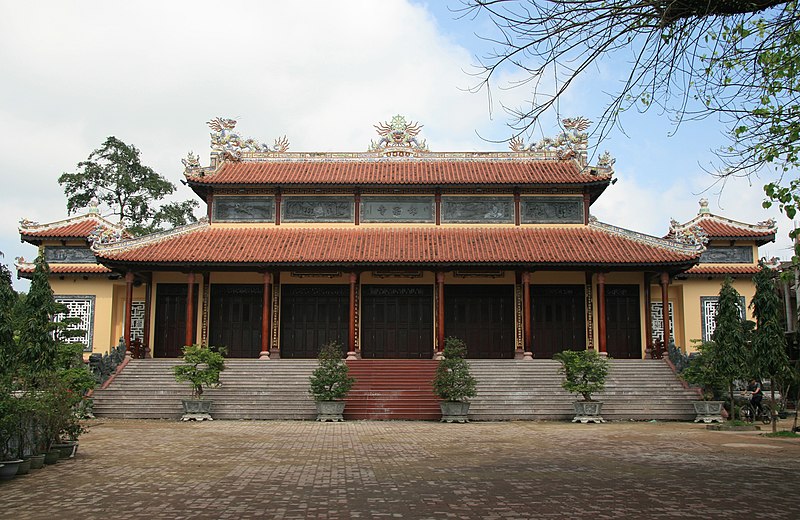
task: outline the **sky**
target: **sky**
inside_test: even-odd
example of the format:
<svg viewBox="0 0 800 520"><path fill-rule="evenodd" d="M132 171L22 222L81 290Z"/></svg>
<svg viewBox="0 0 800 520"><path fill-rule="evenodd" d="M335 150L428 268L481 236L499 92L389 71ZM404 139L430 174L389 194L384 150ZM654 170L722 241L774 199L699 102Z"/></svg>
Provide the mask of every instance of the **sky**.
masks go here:
<svg viewBox="0 0 800 520"><path fill-rule="evenodd" d="M432 151L502 151L512 133L504 106L521 107L531 96L527 87L512 89L502 87L524 77L517 71L504 71L492 89L491 103L485 89L474 93L476 56L486 53L487 20L458 17L459 0L421 1L396 0L280 1L140 1L134 2L43 0L32 2L0 0L0 243L4 263L12 267L15 257L35 258L35 246L19 243L19 219L48 222L66 218L66 198L56 179L63 173L77 171L77 165L112 135L140 149L142 161L178 186L177 200L197 197L182 184L182 159L192 150L208 165L210 142L206 121L218 116L237 119L239 133L266 143L286 134L292 151L364 151L376 136L373 125L400 114L423 125L422 135ZM601 221L657 236L666 234L671 217L683 223L697 214L699 198L709 198L711 212L752 224L772 217L779 222L778 240L761 248L761 256L791 258L791 243L787 234L793 224L775 209L762 209L763 185L773 178L735 179L720 190L713 177L714 150L724 143L724 126L714 121L684 124L676 132L667 115L654 112L624 115L624 132L615 129L601 144L590 140L590 155L607 150L616 158L616 181L590 210ZM612 61L599 63L561 99L561 115L597 118L619 75L619 64ZM536 139L559 132L555 114L527 139ZM17 290L27 290L27 281L15 280Z"/></svg>

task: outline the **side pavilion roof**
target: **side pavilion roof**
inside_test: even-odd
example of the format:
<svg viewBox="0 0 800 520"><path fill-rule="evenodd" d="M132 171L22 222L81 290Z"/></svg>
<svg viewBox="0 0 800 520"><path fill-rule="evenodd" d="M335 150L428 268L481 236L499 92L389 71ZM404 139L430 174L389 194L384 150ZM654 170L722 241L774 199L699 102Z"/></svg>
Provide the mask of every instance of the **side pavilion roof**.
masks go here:
<svg viewBox="0 0 800 520"><path fill-rule="evenodd" d="M601 268L634 269L649 267L681 271L697 263L702 247L654 237L595 222L585 226L564 227L468 226L461 227L423 226L394 229L370 226L331 228L303 227L225 227L201 222L160 234L108 244L95 244L94 250L99 262L113 268L140 269L172 269L183 266L244 270L286 266L362 266L368 268L384 266L494 266L561 269L574 268Z"/></svg>
<svg viewBox="0 0 800 520"><path fill-rule="evenodd" d="M98 214L93 212L84 214L57 221L42 224L25 219L20 220L19 232L21 240L38 246L45 240L87 239L92 233L100 231L113 231L124 237L130 236L122 227L105 219Z"/></svg>

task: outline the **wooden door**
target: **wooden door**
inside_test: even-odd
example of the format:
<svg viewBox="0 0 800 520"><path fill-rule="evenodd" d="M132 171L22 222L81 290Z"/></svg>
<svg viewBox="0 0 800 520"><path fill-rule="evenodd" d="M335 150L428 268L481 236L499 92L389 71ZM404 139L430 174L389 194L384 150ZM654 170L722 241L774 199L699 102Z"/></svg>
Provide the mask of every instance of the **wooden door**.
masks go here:
<svg viewBox="0 0 800 520"><path fill-rule="evenodd" d="M583 285L532 285L531 290L532 330L531 349L535 358L551 359L554 354L566 350L586 350L585 290Z"/></svg>
<svg viewBox="0 0 800 520"><path fill-rule="evenodd" d="M364 285L362 289L361 310L361 358L374 359L430 359L433 355L433 288L428 286L374 285Z"/></svg>
<svg viewBox="0 0 800 520"><path fill-rule="evenodd" d="M514 286L510 285L445 285L445 337L453 336L465 341L467 348L467 357L472 358L499 359L514 359L515 348Z"/></svg>
<svg viewBox="0 0 800 520"><path fill-rule="evenodd" d="M640 320L640 302L638 285L606 285L605 291L606 311L606 346L608 355L613 358L626 359L642 359L642 342Z"/></svg>
<svg viewBox="0 0 800 520"><path fill-rule="evenodd" d="M173 358L182 356L182 348L185 344L186 336L186 319L188 288L187 284L156 284L156 312L154 334L154 357L167 358ZM192 337L195 337L196 327L196 318L198 294L198 285L194 284L193 294L195 314L192 321Z"/></svg>
<svg viewBox="0 0 800 520"><path fill-rule="evenodd" d="M263 298L263 285L257 284L212 284L210 294L210 309L209 344L218 347L222 346L227 348L227 357L234 358L257 358L261 350L261 333Z"/></svg>
<svg viewBox="0 0 800 520"><path fill-rule="evenodd" d="M349 285L301 285L281 284L282 292L280 314L281 329L280 334L280 354L282 358L316 358L322 345L332 341L339 341L346 353L349 325Z"/></svg>

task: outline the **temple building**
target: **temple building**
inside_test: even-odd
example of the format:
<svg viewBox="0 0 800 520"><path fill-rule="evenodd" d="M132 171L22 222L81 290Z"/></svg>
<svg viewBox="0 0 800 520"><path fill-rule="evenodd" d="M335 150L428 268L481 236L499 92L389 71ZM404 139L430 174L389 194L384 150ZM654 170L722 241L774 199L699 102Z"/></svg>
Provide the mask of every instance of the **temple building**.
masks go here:
<svg viewBox="0 0 800 520"><path fill-rule="evenodd" d="M285 137L270 146L238 135L233 120L217 118L208 124L212 128L210 165L204 167L193 153L184 160L186 184L207 204L207 215L194 224L134 239L94 212L44 226L23 220L19 230L23 240L44 248L55 293L87 326L86 351L104 352L121 336L140 355L167 358L179 356L182 345L195 343L227 347L229 357L270 359L313 358L323 343L338 340L348 358L430 359L440 355L446 335L465 339L470 358L501 359L549 358L565 349L595 349L615 358L642 359L657 340L670 336L683 348L711 333L721 278L730 274L749 305L760 245L775 239L774 222L748 225L711 214L703 201L699 216L683 224L673 222L666 237L654 237L596 220L590 207L614 181L614 160L606 152L593 165L588 163L586 119L564 119L564 133L530 145L514 139L508 152L432 152L420 136L422 127L399 116L376 126L379 136L364 153L289 152ZM20 260L18 275L29 277L33 266Z"/></svg>

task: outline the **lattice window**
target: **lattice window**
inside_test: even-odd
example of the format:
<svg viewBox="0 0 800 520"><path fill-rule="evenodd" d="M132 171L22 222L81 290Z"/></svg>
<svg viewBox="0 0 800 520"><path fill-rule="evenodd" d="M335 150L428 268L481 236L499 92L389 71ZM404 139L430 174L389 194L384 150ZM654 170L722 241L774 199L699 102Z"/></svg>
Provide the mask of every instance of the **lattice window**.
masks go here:
<svg viewBox="0 0 800 520"><path fill-rule="evenodd" d="M144 342L144 333L145 301L133 301L131 311L131 340L139 340Z"/></svg>
<svg viewBox="0 0 800 520"><path fill-rule="evenodd" d="M664 325L663 308L663 302L651 302L651 336L653 341L659 340L663 340L663 329ZM674 341L675 336L673 303L670 301L668 305L669 313L670 340Z"/></svg>
<svg viewBox="0 0 800 520"><path fill-rule="evenodd" d="M719 305L717 296L701 297L701 311L702 333L702 340L707 341L711 339L716 327L716 318L718 311ZM740 296L739 310L741 319L745 320L745 312L746 306L744 297Z"/></svg>
<svg viewBox="0 0 800 520"><path fill-rule="evenodd" d="M54 315L54 321L59 322L67 318L77 318L77 322L67 327L67 330L79 331L82 333L63 339L69 343L82 343L84 352L91 352L93 347L94 310L95 304L95 295L85 295L80 296L56 296L55 300L67 307L67 312Z"/></svg>

